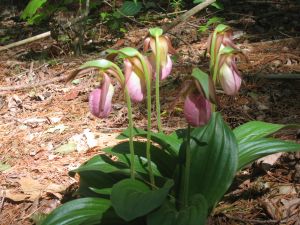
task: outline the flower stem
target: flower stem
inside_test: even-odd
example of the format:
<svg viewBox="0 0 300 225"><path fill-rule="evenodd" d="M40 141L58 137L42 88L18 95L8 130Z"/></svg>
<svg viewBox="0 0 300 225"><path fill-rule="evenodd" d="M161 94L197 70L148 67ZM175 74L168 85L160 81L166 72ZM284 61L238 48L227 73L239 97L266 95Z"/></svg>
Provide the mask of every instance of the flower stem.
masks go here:
<svg viewBox="0 0 300 225"><path fill-rule="evenodd" d="M183 194L183 205L184 207L188 206L189 187L190 177L190 166L191 162L190 147L190 125L188 125L187 134L187 141L185 159L184 176Z"/></svg>
<svg viewBox="0 0 300 225"><path fill-rule="evenodd" d="M135 179L135 154L133 142L133 123L132 110L131 101L127 88L125 84L125 78L122 72L118 66L116 64L114 67L117 71L119 75L120 79L122 83L121 85L124 85L125 91L125 98L127 106L128 112L129 130L129 140L130 158L130 177L131 179Z"/></svg>
<svg viewBox="0 0 300 225"><path fill-rule="evenodd" d="M217 78L219 64L220 58L220 53L218 53L215 60L215 65L214 63L213 68L211 72L212 74L213 72L213 78L212 76L213 80L214 86L216 86ZM212 106L211 105L212 109L212 112L215 112L216 110L216 106L215 104L211 104Z"/></svg>
<svg viewBox="0 0 300 225"><path fill-rule="evenodd" d="M147 137L146 152L146 156L148 165L150 184L151 182L151 187L154 188L155 186L154 174L153 173L151 158L150 146L151 136L151 83L149 71L147 66L143 55L139 54L138 55L138 56L142 64L143 70L145 75L147 94L147 119L148 117L147 126Z"/></svg>
<svg viewBox="0 0 300 225"><path fill-rule="evenodd" d="M125 90L125 96L127 104L128 112L129 130L129 140L130 158L130 175L131 179L135 179L135 155L133 141L133 120L132 113L131 100L129 95L128 92L127 87Z"/></svg>
<svg viewBox="0 0 300 225"><path fill-rule="evenodd" d="M161 117L160 100L160 88L159 84L160 80L160 59L161 61L160 53L160 49L159 36L155 36L156 48L156 79L155 88L156 94L155 92L156 101L156 105L157 119L158 131L161 132L162 132Z"/></svg>

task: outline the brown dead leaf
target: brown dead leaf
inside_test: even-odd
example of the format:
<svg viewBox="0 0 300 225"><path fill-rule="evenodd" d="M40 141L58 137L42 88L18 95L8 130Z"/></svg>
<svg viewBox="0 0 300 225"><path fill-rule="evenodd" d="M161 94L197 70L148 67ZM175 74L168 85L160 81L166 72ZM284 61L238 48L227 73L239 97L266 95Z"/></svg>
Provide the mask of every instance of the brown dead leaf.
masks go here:
<svg viewBox="0 0 300 225"><path fill-rule="evenodd" d="M19 184L22 186L20 187L23 193L29 195L29 199L32 200L34 200L39 197L44 189L44 186L40 184L37 180L32 179L32 177L28 176L24 178L22 178L19 180Z"/></svg>

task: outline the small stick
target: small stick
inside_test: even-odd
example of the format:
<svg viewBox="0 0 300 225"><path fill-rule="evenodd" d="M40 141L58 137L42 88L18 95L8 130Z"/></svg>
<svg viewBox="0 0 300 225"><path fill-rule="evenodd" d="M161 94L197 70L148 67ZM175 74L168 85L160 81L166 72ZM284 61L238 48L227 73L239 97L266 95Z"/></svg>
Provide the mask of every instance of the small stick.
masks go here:
<svg viewBox="0 0 300 225"><path fill-rule="evenodd" d="M51 33L50 31L43 33L26 39L16 42L3 46L0 46L0 52L6 50L10 49L11 48L26 44L34 41L48 37L52 34Z"/></svg>
<svg viewBox="0 0 300 225"><path fill-rule="evenodd" d="M278 73L280 74L272 74L258 75L259 78L270 79L300 79L300 74L284 74Z"/></svg>
<svg viewBox="0 0 300 225"><path fill-rule="evenodd" d="M4 202L6 195L6 194L5 190L2 190L2 193L0 205L0 213L1 213L3 208Z"/></svg>
<svg viewBox="0 0 300 225"><path fill-rule="evenodd" d="M162 28L165 34L167 32L179 24L185 21L190 17L194 15L203 9L215 2L217 0L207 0L202 3L197 5L182 15L180 16L171 23L164 26Z"/></svg>

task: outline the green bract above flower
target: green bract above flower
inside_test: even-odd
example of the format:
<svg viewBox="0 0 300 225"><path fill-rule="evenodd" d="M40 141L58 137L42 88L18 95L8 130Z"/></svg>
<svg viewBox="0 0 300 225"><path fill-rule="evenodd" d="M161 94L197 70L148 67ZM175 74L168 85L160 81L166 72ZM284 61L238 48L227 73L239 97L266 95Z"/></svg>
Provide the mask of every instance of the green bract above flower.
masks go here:
<svg viewBox="0 0 300 225"><path fill-rule="evenodd" d="M103 73L103 78L101 84L101 86L92 91L89 96L89 106L91 113L95 116L100 118L104 118L108 116L111 111L112 107L112 97L114 92L114 88L112 84L111 85L111 80L108 75L104 72Z"/></svg>

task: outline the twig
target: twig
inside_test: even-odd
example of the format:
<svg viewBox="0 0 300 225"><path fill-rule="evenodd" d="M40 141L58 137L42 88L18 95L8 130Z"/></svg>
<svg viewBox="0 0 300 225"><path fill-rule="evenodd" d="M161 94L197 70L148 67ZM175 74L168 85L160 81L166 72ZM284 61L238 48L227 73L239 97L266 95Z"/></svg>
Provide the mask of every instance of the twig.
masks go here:
<svg viewBox="0 0 300 225"><path fill-rule="evenodd" d="M0 52L6 50L10 49L11 48L26 44L34 41L48 37L52 34L51 33L50 31L43 33L26 39L16 42L3 46L0 46Z"/></svg>
<svg viewBox="0 0 300 225"><path fill-rule="evenodd" d="M0 204L0 213L1 213L3 208L4 202L6 195L6 194L5 190L2 190L2 194Z"/></svg>
<svg viewBox="0 0 300 225"><path fill-rule="evenodd" d="M167 32L182 22L186 21L188 18L194 15L203 9L215 2L217 0L207 0L200 4L199 4L188 11L182 15L180 16L171 23L164 26L162 28L165 34L166 31Z"/></svg>

